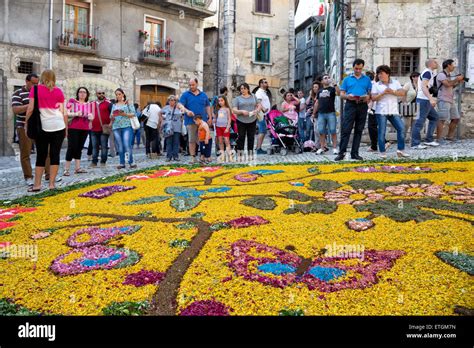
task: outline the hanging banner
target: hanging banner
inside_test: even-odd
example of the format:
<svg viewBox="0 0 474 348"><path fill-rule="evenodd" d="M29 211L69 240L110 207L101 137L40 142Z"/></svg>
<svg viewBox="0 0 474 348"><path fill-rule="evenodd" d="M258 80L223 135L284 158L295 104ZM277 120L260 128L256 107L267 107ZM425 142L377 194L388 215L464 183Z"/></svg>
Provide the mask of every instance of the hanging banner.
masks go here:
<svg viewBox="0 0 474 348"><path fill-rule="evenodd" d="M466 66L465 77L469 79L469 82L466 82L466 87L469 88L474 89L474 43L470 43L469 45L468 43L467 49Z"/></svg>

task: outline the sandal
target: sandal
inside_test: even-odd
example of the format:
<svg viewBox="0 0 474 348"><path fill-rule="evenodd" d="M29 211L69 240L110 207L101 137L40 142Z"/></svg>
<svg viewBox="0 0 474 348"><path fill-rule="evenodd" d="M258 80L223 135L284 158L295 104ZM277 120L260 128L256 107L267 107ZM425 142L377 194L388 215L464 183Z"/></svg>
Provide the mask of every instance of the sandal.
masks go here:
<svg viewBox="0 0 474 348"><path fill-rule="evenodd" d="M76 175L77 174L86 173L88 172L82 168L79 168L75 170Z"/></svg>
<svg viewBox="0 0 474 348"><path fill-rule="evenodd" d="M41 190L41 188L37 188L32 187L28 188L27 192L32 192L30 193L36 192L40 192Z"/></svg>
<svg viewBox="0 0 474 348"><path fill-rule="evenodd" d="M63 173L63 176L70 176L70 171L66 169L65 169Z"/></svg>

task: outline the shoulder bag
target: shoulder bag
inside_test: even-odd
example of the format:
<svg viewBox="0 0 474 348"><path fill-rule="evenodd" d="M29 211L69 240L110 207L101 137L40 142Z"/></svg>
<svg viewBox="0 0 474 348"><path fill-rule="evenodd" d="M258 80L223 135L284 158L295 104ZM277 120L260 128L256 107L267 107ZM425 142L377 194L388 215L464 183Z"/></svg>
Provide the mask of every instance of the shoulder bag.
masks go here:
<svg viewBox="0 0 474 348"><path fill-rule="evenodd" d="M31 115L28 119L27 126L27 136L31 139L37 139L38 136L42 130L42 126L39 108L38 93L38 89L36 84L34 87L34 107L33 111Z"/></svg>
<svg viewBox="0 0 474 348"><path fill-rule="evenodd" d="M111 133L111 128L109 124L103 124L101 117L100 110L100 106L97 102L97 108L99 119L101 125L102 131L102 133L106 135L110 135Z"/></svg>

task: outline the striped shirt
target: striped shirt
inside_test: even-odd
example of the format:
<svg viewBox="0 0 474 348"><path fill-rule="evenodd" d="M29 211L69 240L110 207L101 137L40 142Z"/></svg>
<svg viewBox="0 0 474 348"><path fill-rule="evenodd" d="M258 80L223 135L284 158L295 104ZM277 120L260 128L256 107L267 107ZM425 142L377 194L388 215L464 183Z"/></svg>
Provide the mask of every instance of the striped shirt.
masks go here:
<svg viewBox="0 0 474 348"><path fill-rule="evenodd" d="M29 97L30 91L26 90L25 85L21 88L16 90L12 96L12 100L11 107L28 105L29 103ZM25 112L20 114L16 114L16 127L20 128L24 128L25 121L26 115L26 110Z"/></svg>

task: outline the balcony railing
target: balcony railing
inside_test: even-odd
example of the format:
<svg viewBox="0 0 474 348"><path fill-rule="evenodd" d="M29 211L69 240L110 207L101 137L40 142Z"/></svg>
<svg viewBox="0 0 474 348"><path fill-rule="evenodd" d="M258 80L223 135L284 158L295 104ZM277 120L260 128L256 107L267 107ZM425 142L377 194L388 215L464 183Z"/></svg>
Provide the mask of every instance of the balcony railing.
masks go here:
<svg viewBox="0 0 474 348"><path fill-rule="evenodd" d="M203 8L208 9L212 2L212 0L184 0L184 2L192 6L198 6Z"/></svg>
<svg viewBox="0 0 474 348"><path fill-rule="evenodd" d="M195 16L202 18L206 18L214 15L216 11L216 6L210 6L213 4L213 0L163 0L159 1L160 5L172 8L178 10L182 10ZM152 1L159 2L157 0L148 0Z"/></svg>
<svg viewBox="0 0 474 348"><path fill-rule="evenodd" d="M161 65L169 65L173 63L172 58L172 46L173 42L169 37L164 43L156 45L156 43L153 47L148 43L144 43L143 54L143 61L150 63L153 63Z"/></svg>
<svg viewBox="0 0 474 348"><path fill-rule="evenodd" d="M58 45L60 49L82 52L95 54L98 49L99 43L98 37L99 31L99 27L95 27L90 25L84 25L78 24L72 21L61 21L60 35L58 37Z"/></svg>

